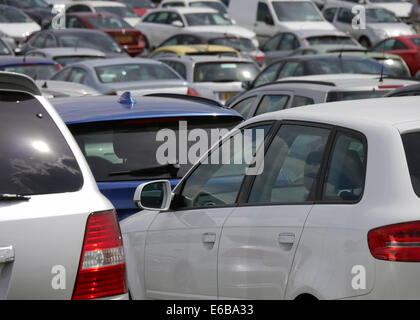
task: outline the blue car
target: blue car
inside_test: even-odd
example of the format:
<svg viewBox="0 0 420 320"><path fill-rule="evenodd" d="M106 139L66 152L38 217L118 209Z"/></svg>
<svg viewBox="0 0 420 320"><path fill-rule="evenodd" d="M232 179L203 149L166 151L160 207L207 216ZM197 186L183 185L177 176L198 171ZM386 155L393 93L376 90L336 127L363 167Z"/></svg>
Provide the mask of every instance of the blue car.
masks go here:
<svg viewBox="0 0 420 320"><path fill-rule="evenodd" d="M193 163L185 161L189 148L197 142L188 135L205 131L209 137L219 129L229 130L244 120L235 110L225 108L214 101L196 97L170 94L138 97L133 98L128 92L121 97L109 96L52 99L52 103L68 126L83 152L101 191L114 204L120 221L139 210L133 202L134 190L143 182L159 179L169 179L174 188L182 176L189 170ZM204 153L213 141L206 141ZM182 136L189 138L183 146ZM162 157L169 161L164 164ZM172 136L177 140L169 141Z"/></svg>

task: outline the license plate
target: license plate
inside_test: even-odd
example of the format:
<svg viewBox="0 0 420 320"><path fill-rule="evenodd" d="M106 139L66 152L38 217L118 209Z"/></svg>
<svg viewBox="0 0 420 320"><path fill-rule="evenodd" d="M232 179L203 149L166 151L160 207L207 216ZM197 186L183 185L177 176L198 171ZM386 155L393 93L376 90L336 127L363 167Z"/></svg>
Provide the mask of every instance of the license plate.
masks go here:
<svg viewBox="0 0 420 320"><path fill-rule="evenodd" d="M220 92L219 94L219 98L222 100L226 100L232 97L238 93L236 92Z"/></svg>
<svg viewBox="0 0 420 320"><path fill-rule="evenodd" d="M117 41L120 42L132 42L133 38L132 36L117 36Z"/></svg>

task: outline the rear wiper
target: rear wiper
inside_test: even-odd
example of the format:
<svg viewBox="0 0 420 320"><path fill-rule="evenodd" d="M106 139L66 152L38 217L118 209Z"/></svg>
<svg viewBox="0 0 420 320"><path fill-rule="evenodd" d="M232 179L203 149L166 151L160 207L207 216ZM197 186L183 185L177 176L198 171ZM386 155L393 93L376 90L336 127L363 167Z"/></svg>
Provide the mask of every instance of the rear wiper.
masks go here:
<svg viewBox="0 0 420 320"><path fill-rule="evenodd" d="M0 201L27 201L31 199L31 197L17 194L8 194L4 193L6 194L0 194Z"/></svg>
<svg viewBox="0 0 420 320"><path fill-rule="evenodd" d="M151 167L139 169L127 171L113 172L109 173L109 176L130 175L137 176L152 176L158 174L168 173L173 177L177 177L177 174L179 170L180 166L179 164L167 164L161 166Z"/></svg>

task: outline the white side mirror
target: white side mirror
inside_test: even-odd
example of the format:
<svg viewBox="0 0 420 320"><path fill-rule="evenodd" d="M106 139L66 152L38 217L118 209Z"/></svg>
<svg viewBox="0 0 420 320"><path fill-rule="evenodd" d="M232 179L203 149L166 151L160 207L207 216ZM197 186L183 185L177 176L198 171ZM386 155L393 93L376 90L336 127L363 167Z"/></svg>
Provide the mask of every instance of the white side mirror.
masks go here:
<svg viewBox="0 0 420 320"><path fill-rule="evenodd" d="M172 22L171 25L175 27L181 28L184 27L184 23L183 25L182 21L176 20Z"/></svg>
<svg viewBox="0 0 420 320"><path fill-rule="evenodd" d="M138 186L136 190L133 199L135 205L142 209L154 211L168 211L170 207L172 199L172 194L171 185L168 180L159 180L155 181L144 183Z"/></svg>

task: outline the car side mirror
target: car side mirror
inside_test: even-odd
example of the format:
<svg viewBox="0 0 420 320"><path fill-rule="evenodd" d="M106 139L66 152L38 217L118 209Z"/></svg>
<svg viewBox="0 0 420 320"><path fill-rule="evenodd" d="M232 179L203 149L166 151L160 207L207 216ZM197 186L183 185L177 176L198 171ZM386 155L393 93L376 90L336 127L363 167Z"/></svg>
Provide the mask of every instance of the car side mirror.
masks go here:
<svg viewBox="0 0 420 320"><path fill-rule="evenodd" d="M274 25L274 22L272 16L269 14L267 14L264 19L264 22L269 25Z"/></svg>
<svg viewBox="0 0 420 320"><path fill-rule="evenodd" d="M181 21L177 20L174 21L170 24L175 27L181 28L185 26L184 25Z"/></svg>
<svg viewBox="0 0 420 320"><path fill-rule="evenodd" d="M172 194L171 185L168 180L158 180L156 181L149 182L141 184L137 187L134 195L133 200L136 206L142 209L154 211L168 211L170 207L172 199Z"/></svg>

